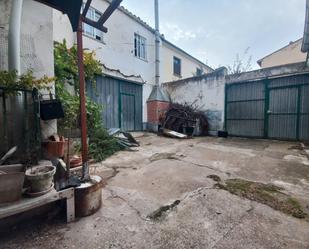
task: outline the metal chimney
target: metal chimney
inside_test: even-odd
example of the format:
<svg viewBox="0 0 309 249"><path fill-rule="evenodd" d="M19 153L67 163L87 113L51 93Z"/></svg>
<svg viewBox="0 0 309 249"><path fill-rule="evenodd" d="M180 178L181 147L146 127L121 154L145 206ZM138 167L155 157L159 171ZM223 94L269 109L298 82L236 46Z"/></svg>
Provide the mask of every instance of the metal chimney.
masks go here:
<svg viewBox="0 0 309 249"><path fill-rule="evenodd" d="M160 39L159 20L159 4L158 0L156 0L154 1L155 7L155 83L158 87L160 83Z"/></svg>

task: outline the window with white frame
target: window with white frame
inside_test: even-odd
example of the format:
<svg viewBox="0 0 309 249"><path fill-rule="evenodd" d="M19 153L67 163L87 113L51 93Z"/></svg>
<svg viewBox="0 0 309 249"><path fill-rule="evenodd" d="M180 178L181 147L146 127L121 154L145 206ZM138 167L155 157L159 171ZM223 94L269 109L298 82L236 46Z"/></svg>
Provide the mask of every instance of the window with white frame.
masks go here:
<svg viewBox="0 0 309 249"><path fill-rule="evenodd" d="M142 59L146 60L147 56L146 51L146 38L145 38L140 35L136 33L134 35L134 55L139 58Z"/></svg>
<svg viewBox="0 0 309 249"><path fill-rule="evenodd" d="M83 23L83 30L84 34L99 41L103 42L103 32L87 24ZM93 21L98 21L101 15L101 13L92 7L90 7L87 13L86 17ZM84 6L83 7L84 9Z"/></svg>

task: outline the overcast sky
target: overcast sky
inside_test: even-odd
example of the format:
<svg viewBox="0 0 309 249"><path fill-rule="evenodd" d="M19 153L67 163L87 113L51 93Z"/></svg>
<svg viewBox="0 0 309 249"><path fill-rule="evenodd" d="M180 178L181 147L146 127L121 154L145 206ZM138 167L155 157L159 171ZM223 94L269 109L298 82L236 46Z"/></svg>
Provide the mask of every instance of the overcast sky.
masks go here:
<svg viewBox="0 0 309 249"><path fill-rule="evenodd" d="M160 32L164 34L167 39L188 52L202 61L215 68L219 66L232 65L237 53L242 54L249 47L249 54L252 55L252 67L257 68L256 61L269 53L286 45L291 41L294 41L302 37L304 27L305 5L305 0L159 0L160 6ZM154 27L154 0L123 0L122 5Z"/></svg>

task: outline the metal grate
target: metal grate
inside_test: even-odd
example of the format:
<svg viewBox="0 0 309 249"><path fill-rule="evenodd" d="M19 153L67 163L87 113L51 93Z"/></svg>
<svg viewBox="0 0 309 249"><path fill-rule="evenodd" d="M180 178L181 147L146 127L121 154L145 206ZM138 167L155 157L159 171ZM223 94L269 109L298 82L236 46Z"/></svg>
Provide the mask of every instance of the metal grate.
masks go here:
<svg viewBox="0 0 309 249"><path fill-rule="evenodd" d="M40 147L40 132L39 111L38 90L30 91L20 89L10 90L0 87L0 154L4 154L11 148L14 146L18 146L17 156L22 159L29 159L33 153L39 153Z"/></svg>

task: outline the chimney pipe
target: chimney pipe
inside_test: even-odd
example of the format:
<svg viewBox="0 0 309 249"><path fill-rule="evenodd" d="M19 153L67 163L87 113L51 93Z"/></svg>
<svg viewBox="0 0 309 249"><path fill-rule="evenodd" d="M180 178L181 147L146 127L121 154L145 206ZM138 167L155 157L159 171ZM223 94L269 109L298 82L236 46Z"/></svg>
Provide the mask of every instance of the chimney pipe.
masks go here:
<svg viewBox="0 0 309 249"><path fill-rule="evenodd" d="M159 21L159 0L154 0L155 8L155 82L156 86L159 86L160 82L160 40Z"/></svg>

